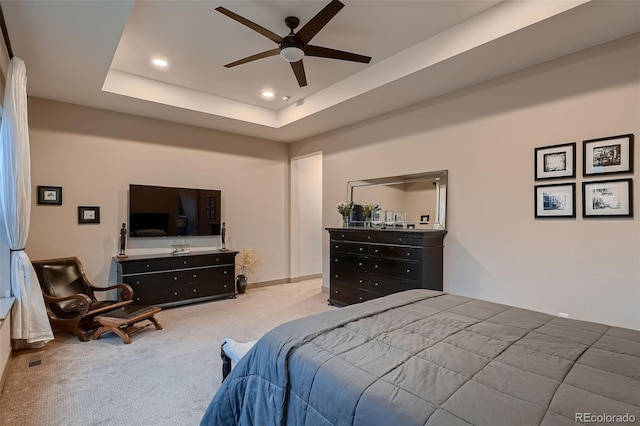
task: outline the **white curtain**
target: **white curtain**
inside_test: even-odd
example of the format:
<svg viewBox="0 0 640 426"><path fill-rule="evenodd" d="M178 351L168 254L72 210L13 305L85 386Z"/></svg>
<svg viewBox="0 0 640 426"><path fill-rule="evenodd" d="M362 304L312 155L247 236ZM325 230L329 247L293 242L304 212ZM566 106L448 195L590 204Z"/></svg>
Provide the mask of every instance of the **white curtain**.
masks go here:
<svg viewBox="0 0 640 426"><path fill-rule="evenodd" d="M43 298L37 277L30 260L24 250L28 234L30 217L31 201L30 155L27 114L26 71L24 62L17 57L13 57L9 65L5 88L4 103L0 133L0 212L0 226L3 222L11 251L10 263L11 288L12 294L16 299L12 312L12 321L11 336L13 340L24 341L28 344L43 344L53 339L53 335L47 316Z"/></svg>

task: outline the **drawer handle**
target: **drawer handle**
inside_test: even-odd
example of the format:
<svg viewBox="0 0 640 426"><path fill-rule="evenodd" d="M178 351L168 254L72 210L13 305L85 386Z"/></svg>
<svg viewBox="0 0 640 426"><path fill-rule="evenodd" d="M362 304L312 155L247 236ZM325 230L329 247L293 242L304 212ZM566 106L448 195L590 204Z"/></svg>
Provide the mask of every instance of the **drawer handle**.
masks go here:
<svg viewBox="0 0 640 426"><path fill-rule="evenodd" d="M195 289L194 288L193 293L196 293L198 291Z"/></svg>
<svg viewBox="0 0 640 426"><path fill-rule="evenodd" d="M406 272L409 273L412 271L409 269L407 269Z"/></svg>
<svg viewBox="0 0 640 426"><path fill-rule="evenodd" d="M336 289L334 293L337 294L340 292L337 290Z"/></svg>
<svg viewBox="0 0 640 426"><path fill-rule="evenodd" d="M178 295L178 292L174 292L174 295Z"/></svg>
<svg viewBox="0 0 640 426"><path fill-rule="evenodd" d="M366 237L370 240L371 237L370 236Z"/></svg>
<svg viewBox="0 0 640 426"><path fill-rule="evenodd" d="M177 280L177 276L174 276L174 280Z"/></svg>
<svg viewBox="0 0 640 426"><path fill-rule="evenodd" d="M360 295L359 300L362 301L363 299L362 295L361 297Z"/></svg>
<svg viewBox="0 0 640 426"><path fill-rule="evenodd" d="M402 240L402 238L399 238L400 243Z"/></svg>
<svg viewBox="0 0 640 426"><path fill-rule="evenodd" d="M226 288L227 288L227 284L224 284L223 287Z"/></svg>
<svg viewBox="0 0 640 426"><path fill-rule="evenodd" d="M227 274L229 272L225 270L224 273L225 274Z"/></svg>
<svg viewBox="0 0 640 426"><path fill-rule="evenodd" d="M362 266L362 262L360 262L359 261L358 266Z"/></svg>
<svg viewBox="0 0 640 426"><path fill-rule="evenodd" d="M375 253L378 253L379 251L379 249L375 249Z"/></svg>
<svg viewBox="0 0 640 426"><path fill-rule="evenodd" d="M140 298L138 297L137 296L136 301L140 301Z"/></svg>
<svg viewBox="0 0 640 426"><path fill-rule="evenodd" d="M136 281L136 284L140 284L140 282L138 281Z"/></svg>
<svg viewBox="0 0 640 426"><path fill-rule="evenodd" d="M376 265L373 267L377 269L379 266L380 265Z"/></svg>
<svg viewBox="0 0 640 426"><path fill-rule="evenodd" d="M335 264L336 263L340 260L336 258L337 259L334 259Z"/></svg>
<svg viewBox="0 0 640 426"><path fill-rule="evenodd" d="M360 246L359 251L363 251L363 248L361 247Z"/></svg>
<svg viewBox="0 0 640 426"><path fill-rule="evenodd" d="M343 234L340 236L343 238L346 236Z"/></svg>
<svg viewBox="0 0 640 426"><path fill-rule="evenodd" d="M146 267L149 268L149 264L146 264Z"/></svg>
<svg viewBox="0 0 640 426"><path fill-rule="evenodd" d="M183 264L186 265L187 263L186 259L185 261L184 259Z"/></svg>
<svg viewBox="0 0 640 426"><path fill-rule="evenodd" d="M409 252L407 252L407 256L410 256L412 254Z"/></svg>
<svg viewBox="0 0 640 426"><path fill-rule="evenodd" d="M361 279L360 278L359 283L363 283L363 280Z"/></svg>
<svg viewBox="0 0 640 426"><path fill-rule="evenodd" d="M339 245L335 245L334 248L337 249L339 248Z"/></svg>
<svg viewBox="0 0 640 426"><path fill-rule="evenodd" d="M192 278L193 276L193 278L197 278L197 274L193 274Z"/></svg>
<svg viewBox="0 0 640 426"><path fill-rule="evenodd" d="M377 282L373 285L377 287L379 284L378 282Z"/></svg>
<svg viewBox="0 0 640 426"><path fill-rule="evenodd" d="M337 274L336 273L335 278L338 278L340 276Z"/></svg>

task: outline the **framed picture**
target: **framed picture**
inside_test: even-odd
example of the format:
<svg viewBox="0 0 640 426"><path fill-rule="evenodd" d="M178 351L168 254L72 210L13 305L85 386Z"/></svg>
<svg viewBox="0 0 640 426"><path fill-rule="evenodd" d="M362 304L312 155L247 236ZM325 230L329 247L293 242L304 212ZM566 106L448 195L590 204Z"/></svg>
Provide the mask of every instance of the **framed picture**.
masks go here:
<svg viewBox="0 0 640 426"><path fill-rule="evenodd" d="M633 217L632 179L623 179L619 180L613 180L590 182L583 182L583 218Z"/></svg>
<svg viewBox="0 0 640 426"><path fill-rule="evenodd" d="M575 168L576 164L576 142L571 143L535 148L534 152L535 154L535 180L558 178L567 178L576 176Z"/></svg>
<svg viewBox="0 0 640 426"><path fill-rule="evenodd" d="M633 148L634 134L622 135L583 141L583 176L587 176L601 174L628 173L633 171Z"/></svg>
<svg viewBox="0 0 640 426"><path fill-rule="evenodd" d="M564 183L562 184L538 185L534 187L535 205L535 218L576 218L575 203L575 183Z"/></svg>
<svg viewBox="0 0 640 426"><path fill-rule="evenodd" d="M421 215L420 218L420 224L428 224L430 219L430 215L426 214L428 215Z"/></svg>
<svg viewBox="0 0 640 426"><path fill-rule="evenodd" d="M37 205L62 205L62 187L52 186L37 186Z"/></svg>
<svg viewBox="0 0 640 426"><path fill-rule="evenodd" d="M100 224L100 208L96 206L90 206L92 207L84 206L78 206L78 224Z"/></svg>

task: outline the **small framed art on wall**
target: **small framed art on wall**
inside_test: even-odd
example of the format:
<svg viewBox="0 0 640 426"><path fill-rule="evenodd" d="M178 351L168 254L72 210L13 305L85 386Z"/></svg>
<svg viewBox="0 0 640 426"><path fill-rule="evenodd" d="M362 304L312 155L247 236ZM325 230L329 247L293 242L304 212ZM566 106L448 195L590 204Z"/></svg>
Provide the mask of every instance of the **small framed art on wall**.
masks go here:
<svg viewBox="0 0 640 426"><path fill-rule="evenodd" d="M575 183L564 183L562 184L540 185L534 186L535 208L535 218L576 218L575 203Z"/></svg>
<svg viewBox="0 0 640 426"><path fill-rule="evenodd" d="M100 224L100 207L94 206L78 206L78 224Z"/></svg>
<svg viewBox="0 0 640 426"><path fill-rule="evenodd" d="M583 176L588 176L602 174L629 173L633 171L633 150L634 134L623 135L594 139L583 141Z"/></svg>
<svg viewBox="0 0 640 426"><path fill-rule="evenodd" d="M621 179L619 180L612 180L588 182L583 182L583 218L589 218L633 217L633 198L632 179Z"/></svg>
<svg viewBox="0 0 640 426"><path fill-rule="evenodd" d="M568 178L576 176L575 170L576 160L576 143L571 143L535 148L535 180L559 178Z"/></svg>

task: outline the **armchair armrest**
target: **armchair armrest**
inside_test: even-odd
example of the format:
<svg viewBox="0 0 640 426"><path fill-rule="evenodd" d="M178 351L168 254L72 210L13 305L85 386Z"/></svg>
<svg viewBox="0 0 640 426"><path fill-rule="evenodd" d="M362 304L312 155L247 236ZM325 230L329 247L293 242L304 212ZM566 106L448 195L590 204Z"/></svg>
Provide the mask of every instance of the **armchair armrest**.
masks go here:
<svg viewBox="0 0 640 426"><path fill-rule="evenodd" d="M92 304L92 301L90 297L84 294L77 294L65 297L59 298L53 297L43 293L44 300L49 303L57 303L70 300L76 300L78 308L78 313L83 316L87 314L91 308Z"/></svg>
<svg viewBox="0 0 640 426"><path fill-rule="evenodd" d="M133 300L133 289L128 284L124 283L120 283L115 285L104 287L99 287L95 286L89 282L88 285L95 291L107 291L116 289L120 289L120 298L122 301Z"/></svg>

